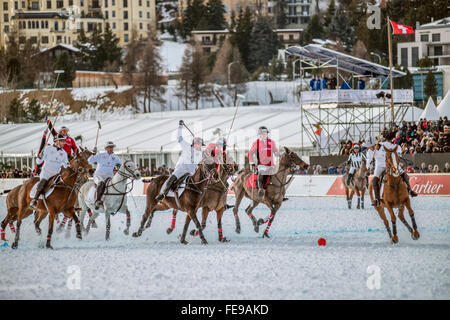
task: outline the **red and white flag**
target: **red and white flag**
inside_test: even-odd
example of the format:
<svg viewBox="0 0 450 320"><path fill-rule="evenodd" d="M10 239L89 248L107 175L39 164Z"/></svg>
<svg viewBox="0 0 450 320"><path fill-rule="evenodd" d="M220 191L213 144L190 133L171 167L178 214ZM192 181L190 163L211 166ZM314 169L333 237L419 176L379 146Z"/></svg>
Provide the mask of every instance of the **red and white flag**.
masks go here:
<svg viewBox="0 0 450 320"><path fill-rule="evenodd" d="M393 29L393 34L408 34L415 33L412 26L408 26L400 24L397 23L391 20L389 21L391 22Z"/></svg>

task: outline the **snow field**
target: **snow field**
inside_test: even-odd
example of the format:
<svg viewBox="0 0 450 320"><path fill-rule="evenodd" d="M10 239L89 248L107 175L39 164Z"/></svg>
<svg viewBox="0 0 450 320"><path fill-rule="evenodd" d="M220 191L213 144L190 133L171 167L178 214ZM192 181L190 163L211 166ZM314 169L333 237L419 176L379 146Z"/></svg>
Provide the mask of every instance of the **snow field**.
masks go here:
<svg viewBox="0 0 450 320"><path fill-rule="evenodd" d="M270 231L272 239L261 239L263 225L258 235L254 232L250 220L243 211L249 202L244 200L240 207L241 234L236 234L232 210L226 211L222 220L224 236L232 242L219 244L215 212L210 214L205 232L209 245L201 245L198 237L188 236L189 246L181 245L177 237L182 230L186 213L178 212L176 229L168 236L165 231L171 224L171 211L155 213L152 225L139 239L124 235L125 215L112 216L111 241L105 242L105 219L101 215L97 221L99 228L93 230L81 240L75 239L73 227L70 239L65 238L65 233L54 233L52 243L55 250L39 249L39 244L45 242L47 219L42 224L43 235L40 239L34 231L32 216L22 223L21 241L17 250L11 250L10 246L0 248L0 299L272 299L450 299L450 293L450 226L449 219L450 197L419 197L412 201L421 238L414 242L401 222L397 223L399 243L392 246L382 221L367 201L365 210L347 210L345 198L308 198L298 197L285 202L276 217ZM132 212L131 233L137 230L145 205L144 197L128 198L128 204ZM257 218L268 216L269 210L261 205L253 211ZM379 289L370 285L374 270L378 270ZM79 271L79 289L73 287L74 269ZM5 197L0 199L0 218L5 216ZM327 239L327 245L319 248L317 241L321 236ZM8 228L6 233L10 245L13 236ZM234 203L234 197L229 197L228 204Z"/></svg>

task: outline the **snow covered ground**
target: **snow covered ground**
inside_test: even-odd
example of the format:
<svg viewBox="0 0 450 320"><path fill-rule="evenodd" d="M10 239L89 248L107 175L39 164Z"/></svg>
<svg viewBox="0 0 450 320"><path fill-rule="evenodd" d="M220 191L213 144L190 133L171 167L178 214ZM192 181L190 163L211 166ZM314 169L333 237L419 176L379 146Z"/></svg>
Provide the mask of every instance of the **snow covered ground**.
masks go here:
<svg viewBox="0 0 450 320"><path fill-rule="evenodd" d="M263 239L253 231L250 221L243 211L248 202L242 202L240 213L242 231L239 235L234 232L234 218L230 209L223 217L224 234L232 242L218 243L215 213L210 215L205 235L210 244L203 246L197 237L188 236L189 246L179 244L177 237L181 232L185 214L179 212L176 230L169 236L165 231L170 224L171 216L169 211L156 213L152 226L139 239L124 235L125 215L112 217L112 238L108 243L104 239L104 217L98 219L99 229L94 229L79 242L73 235L67 240L64 232L53 236L54 251L39 248L40 240L34 231L31 217L24 221L19 249L14 251L9 247L0 248L0 299L273 299L450 299L450 222L449 215L450 199L445 197L420 197L412 200L421 237L418 241L413 241L402 224L398 222L399 244L390 244L383 224L371 207L362 211L349 211L343 198L312 198L292 198L284 203L271 228L272 239ZM144 197L127 200L132 211L132 232L136 231L144 208ZM262 206L253 211L257 217L266 217L269 211ZM5 215L5 197L0 199L0 219ZM327 245L319 248L317 241L321 236L327 239ZM379 290L370 285L377 275L379 274ZM80 290L76 289L74 277L79 274ZM11 240L12 236L8 229L7 238ZM43 222L44 234L47 223ZM229 198L231 204L235 198Z"/></svg>

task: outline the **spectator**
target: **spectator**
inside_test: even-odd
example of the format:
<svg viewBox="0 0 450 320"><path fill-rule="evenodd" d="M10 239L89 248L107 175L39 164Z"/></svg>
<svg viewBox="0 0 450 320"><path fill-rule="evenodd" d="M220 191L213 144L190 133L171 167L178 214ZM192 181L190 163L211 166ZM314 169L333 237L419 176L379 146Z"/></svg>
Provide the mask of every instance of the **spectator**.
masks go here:
<svg viewBox="0 0 450 320"><path fill-rule="evenodd" d="M429 171L425 163L423 162L422 161L420 169L420 173L429 173Z"/></svg>
<svg viewBox="0 0 450 320"><path fill-rule="evenodd" d="M328 174L338 174L337 169L334 165L333 163L330 163L328 170Z"/></svg>
<svg viewBox="0 0 450 320"><path fill-rule="evenodd" d="M439 167L437 164L435 164L432 171L434 173L439 173L440 172Z"/></svg>
<svg viewBox="0 0 450 320"><path fill-rule="evenodd" d="M414 173L416 172L413 166L409 165L408 165L406 169L406 172L409 173Z"/></svg>
<svg viewBox="0 0 450 320"><path fill-rule="evenodd" d="M314 76L310 81L309 85L311 90L311 91L315 91L316 89L315 90L316 86L316 80Z"/></svg>
<svg viewBox="0 0 450 320"><path fill-rule="evenodd" d="M337 86L337 80L334 74L333 73L330 77L330 81L328 82L330 82L329 87L331 90L335 90Z"/></svg>
<svg viewBox="0 0 450 320"><path fill-rule="evenodd" d="M358 90L364 90L365 88L365 82L363 78L360 78L357 83L357 86Z"/></svg>
<svg viewBox="0 0 450 320"><path fill-rule="evenodd" d="M434 165L430 164L428 166L428 172L431 173L433 172L433 166Z"/></svg>
<svg viewBox="0 0 450 320"><path fill-rule="evenodd" d="M324 89L328 89L328 83L329 79L327 78L326 74L323 74L323 77L321 83L321 87L322 91Z"/></svg>
<svg viewBox="0 0 450 320"><path fill-rule="evenodd" d="M313 175L318 175L322 174L322 167L320 165L316 165L316 167L313 173Z"/></svg>
<svg viewBox="0 0 450 320"><path fill-rule="evenodd" d="M450 165L447 161L444 166L443 172L446 173L450 173Z"/></svg>

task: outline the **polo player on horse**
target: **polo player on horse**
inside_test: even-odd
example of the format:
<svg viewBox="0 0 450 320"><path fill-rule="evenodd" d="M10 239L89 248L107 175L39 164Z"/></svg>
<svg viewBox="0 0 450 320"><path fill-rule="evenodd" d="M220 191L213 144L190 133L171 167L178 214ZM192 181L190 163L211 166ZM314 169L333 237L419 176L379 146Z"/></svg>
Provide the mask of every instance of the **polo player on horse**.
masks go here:
<svg viewBox="0 0 450 320"><path fill-rule="evenodd" d="M268 178L275 173L275 165L273 156L274 154L278 157L281 155L275 143L272 139L268 138L269 131L266 126L261 126L258 130L259 139L254 142L248 154L248 158L253 172L257 169L258 175L258 194L261 198L265 195L264 185Z"/></svg>
<svg viewBox="0 0 450 320"><path fill-rule="evenodd" d="M185 141L182 135L182 129L184 125L184 121L180 119L177 133L178 139L178 143L180 144L182 151L174 170L174 171L165 184L165 187L155 199L159 201L164 200L170 190L175 182L182 177L188 175L193 176L199 164L203 157L203 153L202 148L205 145L202 138L195 136L191 144Z"/></svg>
<svg viewBox="0 0 450 320"><path fill-rule="evenodd" d="M377 143L377 139L375 138L370 139L371 143L375 143L375 149L374 153L375 165L374 176L372 182L375 197L373 205L377 207L380 205L380 188L381 186L380 179L386 168L386 153L383 147L385 147L390 150L394 149L397 147L396 151L401 158L401 148L394 144L389 142L394 138L395 134L388 131L383 132L383 137L385 141L381 141ZM409 194L413 197L418 195L411 188L408 175L399 166L400 174L407 187Z"/></svg>
<svg viewBox="0 0 450 320"><path fill-rule="evenodd" d="M65 143L66 138L62 135L59 134L55 137L53 146L48 146L43 150L43 155L39 154L36 160L37 164L41 164L44 163L39 176L40 180L39 180L34 198L30 203L29 208L36 209L37 202L39 197L43 192L46 185L49 179L54 176L60 173L62 165L66 169L69 163L67 153L62 149Z"/></svg>
<svg viewBox="0 0 450 320"><path fill-rule="evenodd" d="M101 205L101 198L104 192L106 185L106 180L114 176L114 168L121 165L121 161L119 157L113 153L116 146L113 142L110 141L105 144L105 148L106 152L96 154L97 150L95 147L93 151L94 155L90 156L88 160L89 164L97 163L97 167L94 173L94 182L96 186L96 193L95 210L98 210Z"/></svg>
<svg viewBox="0 0 450 320"><path fill-rule="evenodd" d="M350 183L353 178L355 171L361 167L363 159L365 161L366 161L366 157L365 156L361 151L359 144L355 144L354 148L353 146L353 151L350 155L346 163L350 165L349 173L347 176L347 182L346 180L347 185L350 185Z"/></svg>

